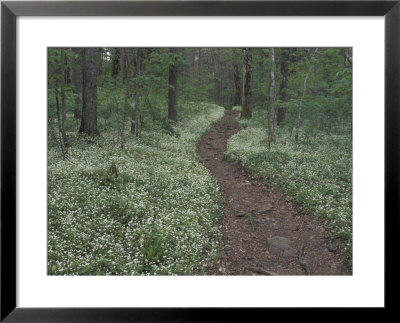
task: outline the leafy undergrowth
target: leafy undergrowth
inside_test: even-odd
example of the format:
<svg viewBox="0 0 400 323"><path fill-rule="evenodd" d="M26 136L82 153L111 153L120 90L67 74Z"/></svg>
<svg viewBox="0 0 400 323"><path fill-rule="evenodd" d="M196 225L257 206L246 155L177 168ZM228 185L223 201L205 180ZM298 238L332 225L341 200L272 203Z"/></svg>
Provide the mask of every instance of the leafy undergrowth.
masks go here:
<svg viewBox="0 0 400 323"><path fill-rule="evenodd" d="M289 132L293 129L277 127L277 142L271 146L271 151L267 150L267 139L266 112L255 109L253 113L253 119L247 120L237 119L242 130L229 140L226 156L228 160L239 162L253 174L278 186L296 202L304 207L307 212L320 216L325 221L332 239L338 242L343 249L350 268L352 261L352 146L350 134L327 134L320 132L311 139L302 136L298 142L294 141L294 136Z"/></svg>
<svg viewBox="0 0 400 323"><path fill-rule="evenodd" d="M221 198L215 181L199 161L196 152L196 145L202 134L210 128L211 124L223 116L223 108L210 104L187 105L180 107L178 126L174 127L174 135L168 135L158 127L143 130L141 139L126 133L127 141L123 150L116 142L115 134L104 132L93 142L88 138L78 137L76 132L67 133L73 144L67 161L63 161L58 150L54 148L49 149L48 158L48 274L53 275L185 275L206 273L207 268L213 265L218 256L217 252L221 234L219 226Z"/></svg>

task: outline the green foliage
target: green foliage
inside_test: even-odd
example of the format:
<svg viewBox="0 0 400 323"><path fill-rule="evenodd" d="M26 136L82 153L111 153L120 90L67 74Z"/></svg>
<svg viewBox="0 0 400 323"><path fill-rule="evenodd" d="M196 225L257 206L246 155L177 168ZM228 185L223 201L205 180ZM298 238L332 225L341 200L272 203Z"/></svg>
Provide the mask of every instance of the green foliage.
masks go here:
<svg viewBox="0 0 400 323"><path fill-rule="evenodd" d="M352 107L352 76L351 67L343 63L343 58L340 54L340 49L336 48L320 48L312 63L310 59L310 54L305 51L302 52L302 60L289 63L290 74L288 91L289 101L282 105L278 101L278 106L284 106L287 110L287 117L285 123L295 127L298 111L302 98L305 76L311 63L315 65L308 82L306 95L302 103L302 116L305 121L303 129L305 140L314 135L316 130L322 130L326 132L342 133L351 131Z"/></svg>
<svg viewBox="0 0 400 323"><path fill-rule="evenodd" d="M162 128L165 134L172 136L179 137L180 135L179 133L174 126L174 125L173 121L172 121L167 118L164 118L160 119L161 128Z"/></svg>
<svg viewBox="0 0 400 323"><path fill-rule="evenodd" d="M192 83L186 82L181 82L180 84L179 97L183 102L208 102L213 100L210 100L209 94L213 88L213 84L209 84L204 86L200 86L200 84L195 81L190 82Z"/></svg>

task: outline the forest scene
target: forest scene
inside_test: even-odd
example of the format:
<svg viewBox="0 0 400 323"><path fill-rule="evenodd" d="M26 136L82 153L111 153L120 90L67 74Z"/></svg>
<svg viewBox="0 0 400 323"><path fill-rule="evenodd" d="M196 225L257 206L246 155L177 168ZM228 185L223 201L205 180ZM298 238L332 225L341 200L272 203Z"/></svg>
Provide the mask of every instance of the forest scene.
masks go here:
<svg viewBox="0 0 400 323"><path fill-rule="evenodd" d="M48 275L329 275L352 275L352 48L98 48L66 48L48 48L48 251Z"/></svg>

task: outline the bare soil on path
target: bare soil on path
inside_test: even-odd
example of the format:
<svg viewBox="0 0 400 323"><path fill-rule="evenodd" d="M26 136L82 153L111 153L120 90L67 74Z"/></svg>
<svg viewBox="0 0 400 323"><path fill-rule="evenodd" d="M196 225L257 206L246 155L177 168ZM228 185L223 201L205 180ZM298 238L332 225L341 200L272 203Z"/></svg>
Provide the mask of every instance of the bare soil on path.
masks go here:
<svg viewBox="0 0 400 323"><path fill-rule="evenodd" d="M222 223L223 229L223 242L218 267L211 271L210 275L294 275L351 275L344 263L344 257L338 252L333 252L325 229L321 222L315 217L302 212L301 207L297 205L271 185L259 181L238 164L223 160L229 138L240 130L234 119L239 113L227 109L223 118L212 126L211 131L204 135L198 145L198 153L203 163L217 181L225 201Z"/></svg>

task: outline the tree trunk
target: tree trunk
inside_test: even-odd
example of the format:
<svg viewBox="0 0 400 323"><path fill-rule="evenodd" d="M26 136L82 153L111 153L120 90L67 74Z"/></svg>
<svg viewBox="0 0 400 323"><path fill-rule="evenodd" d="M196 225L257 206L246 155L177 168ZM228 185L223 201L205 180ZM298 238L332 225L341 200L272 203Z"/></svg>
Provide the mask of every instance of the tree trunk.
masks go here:
<svg viewBox="0 0 400 323"><path fill-rule="evenodd" d="M202 84L202 75L201 71L202 67L202 61L201 48L198 48L196 52L197 52L196 57L197 57L196 66L197 79L201 86Z"/></svg>
<svg viewBox="0 0 400 323"><path fill-rule="evenodd" d="M125 69L125 50L122 48L121 48L117 50L120 52L119 59L119 79L121 83L124 81Z"/></svg>
<svg viewBox="0 0 400 323"><path fill-rule="evenodd" d="M139 85L137 81L137 79L134 84L134 94L132 102L132 108L131 129L131 133L136 135L134 136L139 136L140 126L140 120L139 99L140 95L139 94ZM135 57L134 56L135 76L136 78L140 76L141 72L141 71L142 49L138 48Z"/></svg>
<svg viewBox="0 0 400 323"><path fill-rule="evenodd" d="M90 136L94 136L99 135L97 127L97 73L96 58L97 48L87 48L83 50L83 60L82 64L83 80L83 105L81 123L79 132L84 133Z"/></svg>
<svg viewBox="0 0 400 323"><path fill-rule="evenodd" d="M125 127L127 119L128 102L130 93L129 80L129 75L127 75L127 81L125 86L125 90L124 103L122 120L121 131L121 147L123 150L125 143ZM128 60L128 53L124 52L128 50L122 49L120 50L124 53L124 58L127 62ZM129 69L128 68L129 64L123 64L127 66L127 69L126 73L128 73ZM122 75L122 78L124 78L124 75Z"/></svg>
<svg viewBox="0 0 400 323"><path fill-rule="evenodd" d="M238 64L234 64L234 79L235 93L233 106L237 106L241 105L241 90L240 73Z"/></svg>
<svg viewBox="0 0 400 323"><path fill-rule="evenodd" d="M313 63L312 61L318 51L318 48L316 48L311 58L310 66L308 72L305 77L303 85L303 93L299 106L298 112L298 116L296 128L295 140L297 141L298 139L299 134L299 130L301 126L302 120L302 105L305 95L307 82L312 71L313 67Z"/></svg>
<svg viewBox="0 0 400 323"><path fill-rule="evenodd" d="M97 75L99 76L103 74L103 48L98 48L97 50L96 61L97 71Z"/></svg>
<svg viewBox="0 0 400 323"><path fill-rule="evenodd" d="M218 62L219 60L218 67L218 86L219 100L218 105L223 106L224 106L224 88L223 84L224 74L220 57L219 56Z"/></svg>
<svg viewBox="0 0 400 323"><path fill-rule="evenodd" d="M281 102L284 104L288 101L287 89L288 87L288 69L289 53L289 49L286 49L282 48L281 51L281 55L280 70L282 77L282 78L279 89L279 93ZM284 123L286 115L286 107L282 106L283 107L279 107L278 111L277 120L277 125L279 126L283 123Z"/></svg>
<svg viewBox="0 0 400 323"><path fill-rule="evenodd" d="M119 49L115 49L113 52L112 59L112 77L117 78L119 74L120 66L120 53Z"/></svg>
<svg viewBox="0 0 400 323"><path fill-rule="evenodd" d="M58 132L60 139L59 137L59 142L61 153L63 157L64 160L66 158L65 154L62 136L61 135L61 130L62 126L61 123L60 108L58 90L58 81L56 77L55 82L55 98L56 102L57 116Z"/></svg>
<svg viewBox="0 0 400 323"><path fill-rule="evenodd" d="M75 97L75 99L74 118L77 119L81 118L82 108L82 72L80 68L81 64L82 49L80 48L72 48L72 50L76 56L72 62L71 75L71 81L72 87Z"/></svg>
<svg viewBox="0 0 400 323"><path fill-rule="evenodd" d="M242 105L241 118L252 118L251 86L252 88L252 49L247 47L244 51L243 62L243 84L242 101Z"/></svg>
<svg viewBox="0 0 400 323"><path fill-rule="evenodd" d="M66 112L65 91L65 55L64 48L61 48L61 101L61 111L62 115L61 122L61 133L63 141L63 155L65 156L67 152L68 146L68 144L66 134Z"/></svg>
<svg viewBox="0 0 400 323"><path fill-rule="evenodd" d="M219 105L221 105L221 92L220 73L220 69L219 71L220 65L220 56L218 52L214 51L212 55L212 59L213 67L212 71L213 75L213 79L214 87L213 85L214 93L214 102Z"/></svg>
<svg viewBox="0 0 400 323"><path fill-rule="evenodd" d="M168 119L173 120L171 121L177 122L177 113L176 109L177 99L177 91L178 71L178 67L176 63L175 63L170 66L169 71L169 78L168 83L169 81L168 100ZM175 54L177 54L177 48L171 48L171 52Z"/></svg>
<svg viewBox="0 0 400 323"><path fill-rule="evenodd" d="M273 47L271 50L271 60L272 62L269 76L269 80L268 103L268 151L270 148L271 143L275 142L275 107L276 89L275 82L276 84L275 77L275 52Z"/></svg>
<svg viewBox="0 0 400 323"><path fill-rule="evenodd" d="M351 47L349 48L345 48L344 50L346 61L348 61L350 65L352 65L353 59L352 49Z"/></svg>

